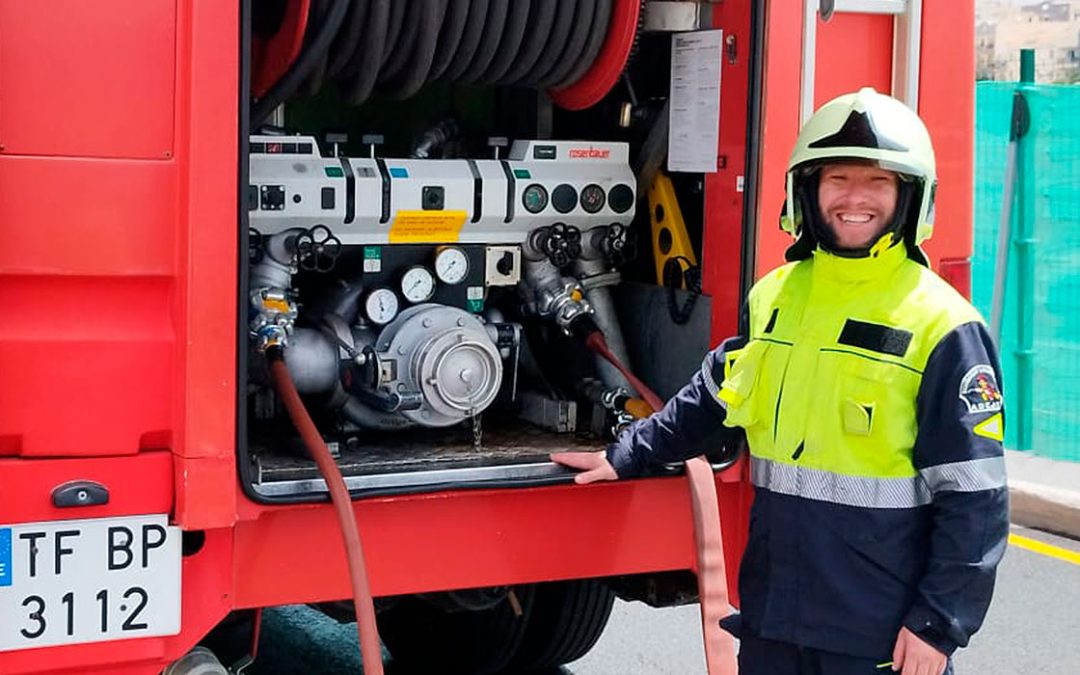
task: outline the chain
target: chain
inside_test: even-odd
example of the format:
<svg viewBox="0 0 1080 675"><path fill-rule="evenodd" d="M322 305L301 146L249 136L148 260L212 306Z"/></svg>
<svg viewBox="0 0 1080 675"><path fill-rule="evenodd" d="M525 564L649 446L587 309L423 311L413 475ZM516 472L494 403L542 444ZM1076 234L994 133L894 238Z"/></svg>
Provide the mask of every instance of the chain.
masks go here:
<svg viewBox="0 0 1080 675"><path fill-rule="evenodd" d="M482 419L481 415L474 414L471 419L472 423L473 437L473 449L478 452L482 449Z"/></svg>
<svg viewBox="0 0 1080 675"><path fill-rule="evenodd" d="M476 412L474 394L471 390L468 391L470 404L469 415L471 423L473 436L473 450L479 452L482 448L482 422L481 415Z"/></svg>

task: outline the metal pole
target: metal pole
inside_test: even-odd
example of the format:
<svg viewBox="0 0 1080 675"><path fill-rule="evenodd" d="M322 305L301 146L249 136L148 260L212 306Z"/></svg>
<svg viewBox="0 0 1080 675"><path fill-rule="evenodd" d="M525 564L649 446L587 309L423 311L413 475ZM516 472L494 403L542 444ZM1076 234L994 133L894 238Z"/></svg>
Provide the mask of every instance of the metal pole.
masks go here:
<svg viewBox="0 0 1080 675"><path fill-rule="evenodd" d="M1002 319L1007 287L1007 278L1011 244L1012 209L1015 193L1017 146L1016 124L1018 106L1024 99L1017 91L1014 95L1012 119L1010 126L1010 138L1007 148L1007 155L1003 187L1002 206L999 224L999 233L992 295L991 318L991 333L1000 349L1003 340L1002 329Z"/></svg>
<svg viewBox="0 0 1080 675"><path fill-rule="evenodd" d="M1034 295L1035 283L1034 250L1036 243L1034 230L1036 213L1036 180L1034 139L1025 133L1018 145L1017 182L1018 216L1015 241L1017 256L1017 297L1018 319L1016 360L1017 364L1017 388L1018 426L1016 440L1018 450L1030 450L1032 446L1034 348ZM1021 50L1021 81L1018 93L1027 109L1027 100L1033 91L1035 65L1033 49ZM1028 117L1030 131L1030 111Z"/></svg>
<svg viewBox="0 0 1080 675"><path fill-rule="evenodd" d="M800 127L811 117L814 111L815 72L816 58L816 35L819 0L804 0L803 7L802 59L801 68L800 103Z"/></svg>
<svg viewBox="0 0 1080 675"><path fill-rule="evenodd" d="M1003 188L1001 216L999 222L999 232L991 310L991 333L1000 348L1003 340L1003 316L1007 287L1007 280L1012 240L1013 205L1016 198L1017 174L1017 156L1021 138L1027 134L1030 124L1030 116L1026 98L1019 90L1014 92Z"/></svg>

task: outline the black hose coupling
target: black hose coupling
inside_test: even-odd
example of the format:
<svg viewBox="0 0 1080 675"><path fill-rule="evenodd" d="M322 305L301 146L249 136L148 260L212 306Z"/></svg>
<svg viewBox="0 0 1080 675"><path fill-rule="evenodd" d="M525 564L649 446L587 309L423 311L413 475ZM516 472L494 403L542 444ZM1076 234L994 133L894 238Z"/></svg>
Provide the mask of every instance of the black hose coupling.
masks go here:
<svg viewBox="0 0 1080 675"><path fill-rule="evenodd" d="M588 337L594 333L602 333L591 314L581 314L567 324L566 329L569 334L585 343Z"/></svg>

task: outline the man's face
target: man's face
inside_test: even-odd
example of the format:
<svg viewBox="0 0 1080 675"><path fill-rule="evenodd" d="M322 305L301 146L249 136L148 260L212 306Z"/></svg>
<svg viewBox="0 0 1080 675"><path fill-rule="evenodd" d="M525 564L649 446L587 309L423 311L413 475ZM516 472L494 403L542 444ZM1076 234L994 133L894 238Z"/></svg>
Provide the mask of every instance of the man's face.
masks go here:
<svg viewBox="0 0 1080 675"><path fill-rule="evenodd" d="M893 219L897 203L899 178L896 173L868 165L852 164L830 164L822 167L818 195L820 208L826 224L832 231L840 249L856 250L868 248L879 239Z"/></svg>

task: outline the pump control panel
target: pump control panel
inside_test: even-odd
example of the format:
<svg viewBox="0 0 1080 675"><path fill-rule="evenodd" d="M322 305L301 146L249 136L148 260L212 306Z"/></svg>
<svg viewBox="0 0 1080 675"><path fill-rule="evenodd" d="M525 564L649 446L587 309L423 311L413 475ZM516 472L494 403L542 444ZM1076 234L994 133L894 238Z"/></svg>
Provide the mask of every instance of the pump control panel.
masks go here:
<svg viewBox="0 0 1080 675"><path fill-rule="evenodd" d="M313 137L251 137L249 217L251 226L265 236L291 228L329 227L343 244L450 243L522 244L535 228L563 223L585 231L597 226L630 225L636 193L626 144L564 141L517 141L513 145L508 159L410 159L323 157Z"/></svg>

